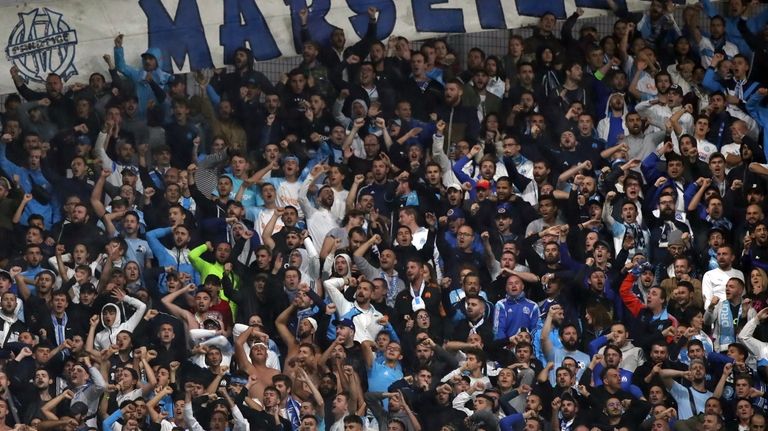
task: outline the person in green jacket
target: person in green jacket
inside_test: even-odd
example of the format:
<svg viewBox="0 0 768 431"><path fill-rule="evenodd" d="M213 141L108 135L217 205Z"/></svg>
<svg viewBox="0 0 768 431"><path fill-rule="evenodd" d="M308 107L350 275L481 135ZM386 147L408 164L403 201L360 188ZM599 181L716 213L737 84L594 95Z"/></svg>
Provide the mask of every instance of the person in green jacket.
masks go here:
<svg viewBox="0 0 768 431"><path fill-rule="evenodd" d="M196 247L189 252L189 260L194 268L200 275L200 280L206 280L209 275L216 275L219 279L223 278L224 272L224 266L229 260L232 250L232 246L228 243L223 241L219 243L214 247L210 241ZM223 290L221 288L218 293L219 298L229 302L233 315L236 311L234 303L227 298ZM204 260L201 256L207 252L213 252L215 261L211 262ZM235 277L233 284L236 288L239 280Z"/></svg>

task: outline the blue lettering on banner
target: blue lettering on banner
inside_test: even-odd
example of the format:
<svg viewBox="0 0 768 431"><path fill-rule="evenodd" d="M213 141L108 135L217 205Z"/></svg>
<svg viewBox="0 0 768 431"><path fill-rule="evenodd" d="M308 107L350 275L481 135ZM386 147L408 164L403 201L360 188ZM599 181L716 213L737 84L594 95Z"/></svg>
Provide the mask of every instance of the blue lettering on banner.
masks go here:
<svg viewBox="0 0 768 431"><path fill-rule="evenodd" d="M506 29L506 23L502 6L500 0L476 0L477 12L478 10L480 26L484 29Z"/></svg>
<svg viewBox="0 0 768 431"><path fill-rule="evenodd" d="M308 9L309 13L307 25L311 39L321 44L326 44L329 39L334 27L326 22L325 16L330 8L330 0L313 0L312 7ZM299 16L299 11L307 6L306 0L286 0L290 2L292 22L292 30L294 45L297 53L302 53L302 44L300 35L301 29L301 22Z"/></svg>
<svg viewBox="0 0 768 431"><path fill-rule="evenodd" d="M607 0L575 0L576 7L587 8L610 10ZM615 0L616 6L621 10L627 10L626 0ZM672 0L673 3L677 4L682 5L686 4L686 0Z"/></svg>
<svg viewBox="0 0 768 431"><path fill-rule="evenodd" d="M214 67L201 19L201 15L196 0L179 0L175 16L173 19L160 0L139 0L139 5L147 17L148 39L148 46L160 49L162 53L172 59L181 69L184 65L185 59L189 54L190 64L190 69L197 70ZM171 60L162 65L166 71L172 73L173 66Z"/></svg>
<svg viewBox="0 0 768 431"><path fill-rule="evenodd" d="M230 60L237 48L246 46L246 41L256 60L266 60L279 57L281 53L271 33L264 17L254 0L224 0L224 24L220 26L220 42L224 49L224 56L225 62Z"/></svg>
<svg viewBox="0 0 768 431"><path fill-rule="evenodd" d="M396 17L396 7L392 0L355 0L353 1L347 0L347 4L351 10L358 14L350 19L350 20L357 34L361 39L366 35L369 18L366 10L370 6L374 6L379 10L377 22L377 30L376 39L383 40L389 36L394 28Z"/></svg>
<svg viewBox="0 0 768 431"><path fill-rule="evenodd" d="M575 0L575 6L583 8L587 8L606 9L606 10L610 9L607 0ZM625 0L616 0L615 2L619 9L626 9L626 4Z"/></svg>
<svg viewBox="0 0 768 431"><path fill-rule="evenodd" d="M533 16L538 17L548 12L554 14L558 19L562 19L566 18L565 5L563 1L521 0L516 0L515 2L518 14L522 16Z"/></svg>
<svg viewBox="0 0 768 431"><path fill-rule="evenodd" d="M413 17L416 30L420 32L455 33L461 33L465 32L465 27L463 15L463 11L457 8L447 9L433 9L432 5L448 3L448 0L412 0Z"/></svg>

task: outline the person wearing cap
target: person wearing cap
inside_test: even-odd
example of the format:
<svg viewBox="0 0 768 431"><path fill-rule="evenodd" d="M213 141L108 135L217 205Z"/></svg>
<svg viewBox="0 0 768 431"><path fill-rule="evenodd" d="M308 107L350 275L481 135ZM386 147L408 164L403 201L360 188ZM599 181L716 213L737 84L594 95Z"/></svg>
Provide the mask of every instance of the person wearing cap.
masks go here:
<svg viewBox="0 0 768 431"><path fill-rule="evenodd" d="M358 281L354 302L346 300L342 291L349 285L349 276L343 278L339 277L326 279L322 284L327 295L336 306L337 314L343 319L349 319L355 323L355 341L360 342L367 341L374 341L376 336L380 331L385 330L393 334L393 338L397 341L397 336L387 317L373 307L370 301L374 286L369 280ZM329 338L335 338L331 334L332 328L329 327Z"/></svg>
<svg viewBox="0 0 768 431"><path fill-rule="evenodd" d="M681 130L681 134L691 134L693 131L693 126L694 122L692 112L689 108L682 106L683 102L683 91L681 87L677 85L671 85L666 93L666 104L658 103L658 99L646 100L636 105L635 109L642 117L648 120L650 124L658 130L666 131L666 121L676 113L679 117L678 122ZM680 114L681 109L684 113Z"/></svg>
<svg viewBox="0 0 768 431"><path fill-rule="evenodd" d="M311 308L314 304L310 302L308 308L306 302L309 298L305 292L301 291L286 309L279 315L275 321L276 330L288 348L284 363L295 365L287 366L286 370L292 368L313 369L316 365L314 358L317 343L322 338L316 337L319 325L318 319L326 326L328 318L327 314L315 314ZM295 331L290 330L289 325L293 327L298 320Z"/></svg>
<svg viewBox="0 0 768 431"><path fill-rule="evenodd" d="M498 205L494 205L493 220L492 226L496 229L490 230L488 240L493 251L493 255L501 257L504 243L516 242L519 238L517 234L512 230L514 222L513 215L513 207L509 203L505 202Z"/></svg>
<svg viewBox="0 0 768 431"><path fill-rule="evenodd" d="M654 285L648 288L644 303L633 290L635 279L644 277L653 279L653 267L650 263L636 261L634 265L622 282L619 288L619 293L622 301L634 319L629 319L629 326L634 337L640 345L650 337L656 336L663 330L671 326L677 326L677 320L667 312L668 297L665 290L658 286Z"/></svg>

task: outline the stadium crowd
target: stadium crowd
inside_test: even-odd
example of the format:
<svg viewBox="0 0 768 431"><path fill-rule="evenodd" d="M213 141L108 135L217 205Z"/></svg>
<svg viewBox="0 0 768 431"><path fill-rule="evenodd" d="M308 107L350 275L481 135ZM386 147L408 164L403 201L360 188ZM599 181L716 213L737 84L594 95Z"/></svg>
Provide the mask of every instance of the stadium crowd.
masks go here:
<svg viewBox="0 0 768 431"><path fill-rule="evenodd" d="M608 0L615 23L611 35L579 22L580 8L557 29L555 15L546 12L528 39L510 33L507 52L496 56L474 47L460 60L444 39L425 41L416 52L403 36L376 41L377 9L369 8L368 33L349 47L340 28L327 40L313 40L302 10L301 63L273 83L258 69L248 48L235 50L228 69L194 72L194 80L165 72L163 53L151 48L137 59L125 58L122 35L105 59L109 76L95 71L87 83L67 86L53 73L41 89L30 88L16 67L10 71L19 93L5 98L0 151L0 430L160 430L615 431L765 431L768 397L768 222L765 218L768 140L768 10L746 0L728 0L721 11L708 0L682 8L671 1L652 0L644 12L628 12L623 2Z"/></svg>

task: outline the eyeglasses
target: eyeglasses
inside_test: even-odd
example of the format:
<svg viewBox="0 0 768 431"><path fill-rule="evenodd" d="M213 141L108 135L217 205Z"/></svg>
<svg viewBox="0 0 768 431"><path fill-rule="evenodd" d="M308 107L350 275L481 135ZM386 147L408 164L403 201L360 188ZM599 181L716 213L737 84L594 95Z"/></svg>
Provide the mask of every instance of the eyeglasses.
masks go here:
<svg viewBox="0 0 768 431"><path fill-rule="evenodd" d="M458 236L465 237L469 237L473 236L473 234L465 232L460 232L456 235Z"/></svg>

